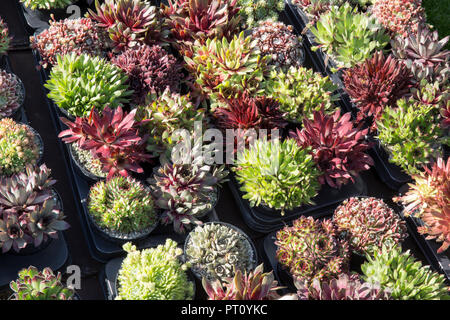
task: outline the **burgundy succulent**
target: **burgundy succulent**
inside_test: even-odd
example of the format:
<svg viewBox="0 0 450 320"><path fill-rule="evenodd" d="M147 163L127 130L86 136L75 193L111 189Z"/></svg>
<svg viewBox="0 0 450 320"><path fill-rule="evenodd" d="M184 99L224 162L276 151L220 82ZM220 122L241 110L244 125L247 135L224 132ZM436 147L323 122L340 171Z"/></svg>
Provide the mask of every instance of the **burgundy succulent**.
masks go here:
<svg viewBox="0 0 450 320"><path fill-rule="evenodd" d="M373 159L364 152L371 146L364 140L369 129L361 129L361 125L355 127L351 119L351 113L346 113L341 117L339 109L332 115L327 115L320 111L315 111L313 120L304 119L303 124L304 126L302 130L298 129L290 134L297 142L302 147L312 146L312 154L317 164L323 173L319 180L321 184L328 183L330 186L339 188L350 181L354 182L354 177L356 177L360 171L368 170L373 163Z"/></svg>
<svg viewBox="0 0 450 320"><path fill-rule="evenodd" d="M450 128L450 100L448 100L446 104L446 105L443 106L443 108L441 108L442 122L442 126L445 127Z"/></svg>

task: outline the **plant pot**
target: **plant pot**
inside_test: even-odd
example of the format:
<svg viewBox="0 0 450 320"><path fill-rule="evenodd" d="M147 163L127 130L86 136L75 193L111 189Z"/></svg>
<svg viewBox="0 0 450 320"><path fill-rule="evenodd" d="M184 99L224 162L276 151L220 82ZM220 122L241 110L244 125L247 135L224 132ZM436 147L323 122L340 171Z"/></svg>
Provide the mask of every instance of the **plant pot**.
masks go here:
<svg viewBox="0 0 450 320"><path fill-rule="evenodd" d="M67 13L67 8L49 9L51 10L43 9L32 9L27 7L21 3L21 7L22 7L25 19L29 27L39 32L49 27L49 22L52 18L51 19L51 15L53 15L56 21L64 19L70 17L72 13ZM79 0L76 0L72 2L75 4Z"/></svg>
<svg viewBox="0 0 450 320"><path fill-rule="evenodd" d="M104 179L107 177L101 177L96 175L92 173L87 169L85 167L78 159L78 158L75 154L75 153L71 144L67 144L66 146L73 163L75 164L74 168L76 173L84 180L89 184L94 184L99 181Z"/></svg>

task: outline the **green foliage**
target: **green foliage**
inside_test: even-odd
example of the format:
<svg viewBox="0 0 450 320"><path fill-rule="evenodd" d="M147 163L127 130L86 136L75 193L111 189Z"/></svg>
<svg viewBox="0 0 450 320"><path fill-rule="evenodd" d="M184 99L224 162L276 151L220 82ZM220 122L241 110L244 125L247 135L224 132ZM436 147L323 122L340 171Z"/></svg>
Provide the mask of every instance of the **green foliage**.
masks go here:
<svg viewBox="0 0 450 320"><path fill-rule="evenodd" d="M285 6L284 0L238 0L238 6L241 8L238 14L242 16L241 24L243 29L249 29L257 26L258 22L263 20L270 19L277 22L279 13L283 11Z"/></svg>
<svg viewBox="0 0 450 320"><path fill-rule="evenodd" d="M38 9L42 9L47 10L65 8L74 2L74 0L20 0L25 6L33 10Z"/></svg>

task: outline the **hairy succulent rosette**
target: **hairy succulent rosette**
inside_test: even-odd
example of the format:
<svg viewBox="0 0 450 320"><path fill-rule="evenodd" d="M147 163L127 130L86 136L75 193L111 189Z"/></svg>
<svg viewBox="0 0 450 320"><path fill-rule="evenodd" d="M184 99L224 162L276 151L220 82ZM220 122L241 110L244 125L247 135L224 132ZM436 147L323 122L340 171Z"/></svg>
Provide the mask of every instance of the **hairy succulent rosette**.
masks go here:
<svg viewBox="0 0 450 320"><path fill-rule="evenodd" d="M9 30L7 25L5 21L4 23L4 20L0 18L0 55L1 55L7 52L9 48L11 39L9 34Z"/></svg>
<svg viewBox="0 0 450 320"><path fill-rule="evenodd" d="M20 107L23 102L24 96L23 89L23 85L20 80L15 74L6 72L5 70L0 70L0 118L9 117L13 115Z"/></svg>
<svg viewBox="0 0 450 320"><path fill-rule="evenodd" d="M323 174L319 177L319 181L322 185L326 183L332 187L339 188L343 185L354 181L354 177L358 176L359 172L370 169L370 166L374 163L372 158L366 153L370 146L365 140L368 130L355 127L351 119L351 114L347 113L341 116L338 109L333 115L326 115L321 111L314 111L314 120L303 119L303 129L298 129L290 134L302 148L310 148L312 156Z"/></svg>
<svg viewBox="0 0 450 320"><path fill-rule="evenodd" d="M278 261L284 268L288 269L292 276L308 285L315 279L320 280L328 280L337 277L339 274L348 272L348 264L350 256L349 244L346 239L341 239L337 230L330 219L320 221L310 217L301 216L301 217L293 221L291 226L286 226L276 233L276 243L277 247L276 256Z"/></svg>
<svg viewBox="0 0 450 320"><path fill-rule="evenodd" d="M39 9L40 10L45 10L60 9L68 7L71 4L75 2L75 0L20 0L20 2L22 2L24 6L33 10Z"/></svg>
<svg viewBox="0 0 450 320"><path fill-rule="evenodd" d="M257 26L260 21L267 19L269 19L273 21L277 21L280 13L284 10L285 4L283 0L238 0L237 3L239 7L239 14L242 18L241 19L241 29L249 29Z"/></svg>

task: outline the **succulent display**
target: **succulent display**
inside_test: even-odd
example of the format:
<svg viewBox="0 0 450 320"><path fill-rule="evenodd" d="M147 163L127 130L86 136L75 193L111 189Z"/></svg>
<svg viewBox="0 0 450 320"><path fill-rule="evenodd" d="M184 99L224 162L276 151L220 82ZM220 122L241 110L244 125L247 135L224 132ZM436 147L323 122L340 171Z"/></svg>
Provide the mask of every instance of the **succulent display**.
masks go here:
<svg viewBox="0 0 450 320"><path fill-rule="evenodd" d="M24 124L16 122L10 118L4 118L0 120L0 175L5 176L9 176L24 171L27 164L31 164L36 163L40 155L40 147L35 134L30 127Z"/></svg>
<svg viewBox="0 0 450 320"><path fill-rule="evenodd" d="M0 70L0 118L8 117L12 115L16 111L20 108L24 98L21 80L20 82L19 78L15 74L6 72L5 70Z"/></svg>
<svg viewBox="0 0 450 320"><path fill-rule="evenodd" d="M422 263L414 258L409 251L404 252L397 246L395 247L385 247L380 251L375 251L373 257L367 255L367 261L361 266L364 281L371 283L378 283L382 289L389 289L393 300L450 300L449 289L445 284L445 276L432 271L429 266L422 266Z"/></svg>
<svg viewBox="0 0 450 320"><path fill-rule="evenodd" d="M390 37L385 32L384 28L376 22L375 18L370 17L363 13L360 13L347 2L339 7L333 6L330 11L322 15L314 27L310 29L316 38L318 45L311 48L314 50L320 48L334 60L338 68L348 68L371 57L374 51L383 49L389 41Z"/></svg>
<svg viewBox="0 0 450 320"><path fill-rule="evenodd" d="M268 56L271 58L268 65L272 65L277 68L281 68L285 70L291 67L299 67L303 64L305 57L303 46L300 38L293 33L293 27L280 22L275 22L271 20L263 20L252 31L252 38L258 41L257 44L262 56Z"/></svg>
<svg viewBox="0 0 450 320"><path fill-rule="evenodd" d="M284 10L285 4L283 0L237 0L238 5L240 9L238 14L242 17L241 24L242 29L249 29L257 26L258 22L266 19L270 19L277 22L279 13Z"/></svg>
<svg viewBox="0 0 450 320"><path fill-rule="evenodd" d="M145 153L145 148L147 136L140 136L139 131L142 125L145 121L138 122L135 120L136 108L128 113L124 112L120 106L114 110L106 106L100 116L95 108L91 110L89 117L85 118L77 117L74 122L62 117L61 120L69 129L60 132L59 136L65 143L76 143L81 149L90 151L94 159L97 159L101 162L104 172L108 172L107 180L117 173L127 177L130 171L140 173L144 172L139 163L150 160L150 155Z"/></svg>
<svg viewBox="0 0 450 320"><path fill-rule="evenodd" d="M276 233L276 243L277 247L276 256L278 261L283 267L288 269L291 275L296 279L309 286L314 279L321 280L329 280L338 276L339 274L348 272L348 266L350 255L349 245L346 239L341 238L336 228L330 219L322 220L324 221L316 220L312 217L302 216L292 222L292 226L286 226Z"/></svg>
<svg viewBox="0 0 450 320"><path fill-rule="evenodd" d="M208 223L197 227L190 232L185 244L185 256L193 271L198 274L207 281L212 281L216 280L222 281L226 278L234 277L236 272L240 270L244 272L253 269L256 257L249 239L241 232L229 226L222 223Z"/></svg>
<svg viewBox="0 0 450 320"><path fill-rule="evenodd" d="M276 292L279 288L272 271L268 273L264 273L264 265L261 264L253 270L249 272L245 270L243 275L241 270L236 270L234 278L225 279L223 284L220 280L209 281L205 278L202 279L202 285L208 296L209 300L275 300L281 297Z"/></svg>
<svg viewBox="0 0 450 320"><path fill-rule="evenodd" d="M9 48L10 44L10 40L9 31L7 24L0 17L0 55L6 53Z"/></svg>
<svg viewBox="0 0 450 320"><path fill-rule="evenodd" d="M99 181L89 190L88 207L89 213L98 226L114 233L127 234L139 233L154 226L158 219L153 199L142 183L130 177L116 176L107 181Z"/></svg>
<svg viewBox="0 0 450 320"><path fill-rule="evenodd" d="M133 47L139 43L145 43L149 45L157 44L163 46L168 46L169 30L162 16L159 8L152 6L146 0L106 0L101 3L97 0L95 2L96 12L88 8L90 18L96 21L99 27L105 29L108 33L115 46L115 51L120 51L129 47Z"/></svg>
<svg viewBox="0 0 450 320"><path fill-rule="evenodd" d="M59 272L55 275L51 268L45 268L40 272L35 266L31 266L20 271L19 271L17 280L10 283L10 287L14 292L12 300L73 300L75 291L62 283L62 276Z"/></svg>
<svg viewBox="0 0 450 320"><path fill-rule="evenodd" d="M237 159L233 168L237 180L241 185L240 189L244 193L243 198L248 200L251 206L259 206L260 204L276 210L280 210L283 216L286 210L290 210L300 206L313 203L312 199L316 196L320 187L318 180L320 173L316 166L313 158L310 152L310 148L300 148L293 139L287 139L282 142L263 139L264 140L256 140L249 148L238 154Z"/></svg>
<svg viewBox="0 0 450 320"><path fill-rule="evenodd" d="M191 57L193 52L193 47L195 40L201 44L205 44L207 39L221 38L224 37L230 40L235 33L239 30L240 15L238 13L239 9L235 0L170 0L167 6L162 4L163 15L167 18L167 23L170 30L173 44L182 55Z"/></svg>
<svg viewBox="0 0 450 320"><path fill-rule="evenodd" d="M50 73L50 78L44 86L49 90L48 97L54 101L59 107L67 112L72 116L76 116L80 117L87 116L92 109L95 108L100 111L107 105L114 108L123 103L129 102L129 97L132 93L129 89L127 82L128 78L122 70L105 59L98 57L92 57L86 54L77 55L75 52L71 54L63 56L57 56L57 64L54 65Z"/></svg>
<svg viewBox="0 0 450 320"><path fill-rule="evenodd" d="M33 10L37 9L41 10L45 10L60 9L65 8L74 2L76 2L73 0L20 0L20 2L22 2L24 6Z"/></svg>
<svg viewBox="0 0 450 320"><path fill-rule="evenodd" d="M85 53L94 56L106 56L106 52L111 46L108 35L105 31L96 26L95 22L88 18L76 18L78 19L49 20L50 27L35 36L30 37L31 48L38 50L41 60L40 64L45 68L56 63L56 59L57 55L65 55L74 52L78 55Z"/></svg>
<svg viewBox="0 0 450 320"><path fill-rule="evenodd" d="M351 117L351 113L347 113L341 116L339 109L334 114L329 116L320 111L314 112L314 120L303 119L303 129L296 129L296 132L291 132L291 136L296 140L300 147L305 148L311 147L310 151L322 174L319 178L321 185L326 183L332 187L339 188L343 185L354 181L354 177L358 176L359 172L370 169L370 166L374 164L373 160L366 152L370 146L365 140L367 129L362 130L360 127L355 127Z"/></svg>
<svg viewBox="0 0 450 320"><path fill-rule="evenodd" d="M370 58L344 71L343 78L345 89L358 109L357 120L368 123L372 130L376 130L376 120L379 120L386 106L395 106L396 101L409 93L409 91L413 84L413 79L411 74L405 66L391 55L385 57L382 51L378 51Z"/></svg>
<svg viewBox="0 0 450 320"><path fill-rule="evenodd" d="M118 274L118 293L117 300L191 300L194 296L194 291L193 284L189 280L186 272L188 265L181 263L180 258L182 251L172 239L167 239L164 245L159 245L155 248L150 248L139 251L136 247L129 242L122 247L128 253L123 261Z"/></svg>
<svg viewBox="0 0 450 320"><path fill-rule="evenodd" d="M309 286L300 281L296 281L295 285L298 289L297 293L300 300L390 300L390 291L381 289L379 285L360 281L359 276L344 274L340 274L337 278L321 281L315 278Z"/></svg>
<svg viewBox="0 0 450 320"><path fill-rule="evenodd" d="M376 250L380 250L383 245L390 246L396 245L402 242L407 236L406 224L383 200L372 197L362 198L352 197L342 202L335 211L333 216L333 220L339 231L347 234L349 238L349 243L352 250L358 254L362 255L369 254Z"/></svg>
<svg viewBox="0 0 450 320"><path fill-rule="evenodd" d="M175 57L158 45L149 46L147 45L137 45L133 48L128 48L119 55L112 58L110 61L124 71L128 77L129 81L130 87L134 92L133 101L137 104L143 104L148 93L158 95L164 92L167 87L171 93L179 92L181 80L183 77L182 70L182 66Z"/></svg>
<svg viewBox="0 0 450 320"><path fill-rule="evenodd" d="M286 113L286 118L291 121L301 123L304 118L312 119L313 115L313 111L317 111L323 108L326 113L331 113L335 110L335 106L332 102L337 98L333 95L333 91L337 88L328 77L324 77L319 73L314 72L313 70L302 67L292 67L285 71L281 70L272 70L269 75L263 83L266 95L279 101L281 111Z"/></svg>
<svg viewBox="0 0 450 320"><path fill-rule="evenodd" d="M340 0L292 0L292 3L300 8L307 16L309 21L309 25L313 25L320 17L322 15L328 12L334 4L339 4Z"/></svg>
<svg viewBox="0 0 450 320"><path fill-rule="evenodd" d="M440 147L441 143L449 143L443 135L442 131L439 125L439 111L432 106L428 106L420 104L411 99L405 99L403 98L397 101L397 108L393 108L389 107L385 109L379 121L377 121L378 133L378 138L390 154L389 161L399 166L409 174L413 174L418 173L421 167L429 163L432 158L436 158L441 154Z"/></svg>

